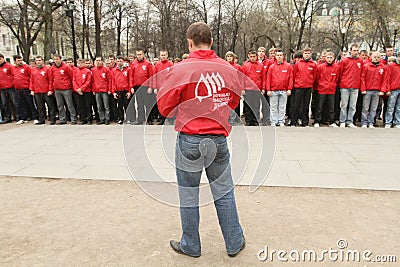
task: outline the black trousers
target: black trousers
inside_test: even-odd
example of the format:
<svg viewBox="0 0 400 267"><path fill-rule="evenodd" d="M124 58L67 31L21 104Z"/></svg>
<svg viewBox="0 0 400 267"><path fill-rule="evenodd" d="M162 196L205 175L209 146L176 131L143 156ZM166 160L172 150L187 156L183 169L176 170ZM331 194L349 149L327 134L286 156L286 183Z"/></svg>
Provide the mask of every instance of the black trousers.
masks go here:
<svg viewBox="0 0 400 267"><path fill-rule="evenodd" d="M92 110L93 110L95 117L96 121L100 121L99 116L97 105L97 103L95 95L94 96L92 92L92 98L90 111L92 112ZM92 115L93 117L93 112Z"/></svg>
<svg viewBox="0 0 400 267"><path fill-rule="evenodd" d="M309 123L309 111L310 103L312 88L297 88L293 91L295 91L294 100L294 105L293 116L291 120L292 124L297 122L298 118L302 120L302 125L306 127Z"/></svg>
<svg viewBox="0 0 400 267"><path fill-rule="evenodd" d="M154 117L154 113L153 108L156 103L156 98L154 93L147 93L148 87L146 86L135 86L134 88L136 97L137 105L137 120L139 123L143 123L144 121L151 122L153 121Z"/></svg>
<svg viewBox="0 0 400 267"><path fill-rule="evenodd" d="M118 120L119 112L118 112L116 100L114 98L113 94L109 94L109 99L110 115L110 119L111 121L115 121Z"/></svg>
<svg viewBox="0 0 400 267"><path fill-rule="evenodd" d="M341 97L340 88L337 88L336 91L335 96L334 113L334 119L335 121L339 121L340 117L340 107ZM360 119L361 117L361 112L360 114ZM361 103L362 105L362 102Z"/></svg>
<svg viewBox="0 0 400 267"><path fill-rule="evenodd" d="M41 122L45 122L46 116L46 103L48 108L49 118L50 122L55 122L56 120L56 108L57 110L56 101L54 95L48 96L47 93L35 93L34 96L37 108L38 114L38 121Z"/></svg>
<svg viewBox="0 0 400 267"><path fill-rule="evenodd" d="M363 95L359 89L358 96L356 106L356 112L353 118L353 122L355 123L358 122L356 121L361 122L361 117L363 101Z"/></svg>
<svg viewBox="0 0 400 267"><path fill-rule="evenodd" d="M124 121L126 111L129 104L130 100L132 97L129 99L128 100L127 95L128 91L126 90L122 91L118 91L116 92L117 94L118 95L116 100L115 101L117 106L118 116L118 120Z"/></svg>
<svg viewBox="0 0 400 267"><path fill-rule="evenodd" d="M260 117L260 100L262 95L260 91L246 90L245 101L247 105L245 109L245 121L247 126L258 126L258 122Z"/></svg>
<svg viewBox="0 0 400 267"><path fill-rule="evenodd" d="M93 118L92 113L92 101L93 97L91 96L94 95L90 92L85 92L81 95L79 95L78 100L78 108L80 116L80 121L83 122L92 122Z"/></svg>
<svg viewBox="0 0 400 267"><path fill-rule="evenodd" d="M315 112L315 123L321 123L324 110L328 111L327 112L326 114L326 118L329 124L333 123L334 121L334 114L335 94L330 94L332 95L326 94L319 94L317 103L316 101L315 104L316 107Z"/></svg>

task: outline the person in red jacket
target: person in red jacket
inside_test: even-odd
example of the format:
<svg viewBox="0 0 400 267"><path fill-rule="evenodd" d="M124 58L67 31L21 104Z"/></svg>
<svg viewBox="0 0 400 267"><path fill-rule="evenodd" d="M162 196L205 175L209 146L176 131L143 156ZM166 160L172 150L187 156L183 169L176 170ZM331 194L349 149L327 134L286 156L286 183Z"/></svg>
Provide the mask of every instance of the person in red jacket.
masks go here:
<svg viewBox="0 0 400 267"><path fill-rule="evenodd" d="M258 58L259 62L263 64L264 68L264 84L266 80L268 69L274 62L275 64L275 58L276 48L272 48L272 51L270 48L269 54L269 58L266 57L266 48L264 47L259 47L257 53L258 51ZM263 98L261 102L261 115L262 113L261 124L264 126L268 124L270 124L270 101L269 96L268 96L266 91L264 91ZM265 89L265 85L263 86Z"/></svg>
<svg viewBox="0 0 400 267"><path fill-rule="evenodd" d="M14 87L13 86L14 67L9 63L5 59L3 54L0 54L0 84L1 102L3 110L3 115L2 113L4 119L3 123L11 123L11 116L10 101L14 106L17 105ZM18 114L16 114L17 122L19 119ZM1 120L1 115L0 118Z"/></svg>
<svg viewBox="0 0 400 267"><path fill-rule="evenodd" d="M259 113L261 96L265 93L264 87L265 85L264 78L265 80L265 72L264 65L258 61L257 52L252 50L248 52L249 61L243 64L242 69L243 74L253 81L253 82L258 88L258 90L250 90L246 88L252 85L245 84L245 101L248 106L245 110L245 116L246 126L259 126L260 111Z"/></svg>
<svg viewBox="0 0 400 267"><path fill-rule="evenodd" d="M362 128L366 128L368 124L368 128L374 128L374 121L379 101L379 96L383 96L386 91L387 83L387 70L386 66L381 63L381 57L379 52L374 52L371 57L371 62L367 62L363 67L361 77L361 93L364 95L363 100L362 114L361 117Z"/></svg>
<svg viewBox="0 0 400 267"><path fill-rule="evenodd" d="M80 117L80 124L87 124L92 125L92 94L91 90L92 74L90 70L86 66L85 59L77 59L77 67L75 70L73 78L73 86L74 92L78 97L78 105Z"/></svg>
<svg viewBox="0 0 400 267"><path fill-rule="evenodd" d="M400 128L400 53L394 62L389 63L388 69L387 82L388 82L386 95L388 98L387 107L385 115L385 128L389 128L393 125L394 128Z"/></svg>
<svg viewBox="0 0 400 267"><path fill-rule="evenodd" d="M310 48L305 48L303 51L303 58L294 65L293 73L294 79L294 109L292 113L291 126L294 127L299 119L301 122L301 126L307 127L309 123L309 111L312 89L314 85L316 77L317 69L317 64L311 59L312 52Z"/></svg>
<svg viewBox="0 0 400 267"><path fill-rule="evenodd" d="M212 187L212 192L220 226L225 242L226 251L230 257L234 257L246 246L242 228L239 221L234 194L234 189L230 167L230 155L226 139L232 127L228 122L229 110L235 107L240 99L240 93L232 90L231 84L235 84L234 75L238 76L238 72L230 67L229 63L218 57L211 48L212 42L212 34L208 25L202 22L198 22L189 26L187 33L190 55L185 61L174 66L170 71L168 77L161 87L157 96L160 112L167 117L177 114L175 128L179 133L177 134L175 162L180 202L180 209L182 229L182 236L180 241L171 240L170 245L175 252L193 257L201 257L201 246L199 232L199 189L202 170L206 168L206 174ZM184 85L169 88L168 80L176 80L171 86L180 84ZM221 83L212 89L209 81L217 81ZM191 79L182 81L183 77L190 77L198 79L197 83ZM257 56L255 52L255 61L257 61Z"/></svg>
<svg viewBox="0 0 400 267"><path fill-rule="evenodd" d="M340 83L339 85L341 98L340 113L339 122L340 120L340 127L347 127L355 128L358 127L354 125L353 120L356 111L356 107L359 89L361 88L361 75L363 64L363 60L358 57L359 48L357 44L352 44L350 48L350 56L342 59L339 64L339 77Z"/></svg>
<svg viewBox="0 0 400 267"><path fill-rule="evenodd" d="M95 66L92 70L92 74L93 80L92 89L93 93L96 97L97 106L99 114L99 120L96 124L103 124L110 125L110 108L108 95L111 94L111 74L109 68L105 67L103 62L102 57L96 57L95 62Z"/></svg>
<svg viewBox="0 0 400 267"><path fill-rule="evenodd" d="M325 63L318 65L317 77L315 85L316 89L318 93L318 100L316 104L314 127L319 128L322 118L322 114L324 110L327 110L327 119L330 127L338 127L334 122L334 111L335 97L336 89L338 85L339 73L339 66L335 62L335 57L333 52L326 52L325 57Z"/></svg>
<svg viewBox="0 0 400 267"><path fill-rule="evenodd" d="M71 117L71 124L77 124L76 111L73 102L72 96L72 92L73 84L72 86L73 76L73 71L66 63L62 62L62 57L57 54L53 56L54 64L51 69L52 70L53 88L55 91L55 95L57 103L59 114L60 124L62 125L67 123L66 110L65 106L67 106L69 112Z"/></svg>
<svg viewBox="0 0 400 267"><path fill-rule="evenodd" d="M35 60L36 67L32 68L31 73L29 89L30 89L32 95L34 95L35 100L38 111L38 125L45 124L46 112L46 108L45 104L47 104L48 111L49 115L50 125L54 125L56 120L56 101L54 95L54 91L52 85L52 75L51 68L45 65L42 57L38 55Z"/></svg>
<svg viewBox="0 0 400 267"><path fill-rule="evenodd" d="M30 93L29 86L30 85L31 67L24 63L22 57L19 55L15 55L14 58L15 65L14 68L14 85L16 96L17 103L16 107L16 111L19 115L19 120L16 124L18 125L26 122L29 117L34 119L34 124L38 124L38 114L37 110L33 101L33 97Z"/></svg>
<svg viewBox="0 0 400 267"><path fill-rule="evenodd" d="M154 75L163 71L168 68L172 68L173 64L172 62L168 60L168 51L166 50L160 50L160 57L157 63L155 63L154 71ZM164 124L166 118L160 114L157 103L155 103L154 107L154 111L152 111L154 114L159 120L158 124L162 125L163 124ZM154 93L157 94L158 89L160 85L156 84L154 84ZM154 79L154 81L160 80L158 79Z"/></svg>
<svg viewBox="0 0 400 267"><path fill-rule="evenodd" d="M291 91L293 87L293 69L292 65L284 61L284 55L281 49L276 49L275 54L276 62L269 67L267 75L266 84L266 88L267 94L270 98L270 116L271 126L275 127L277 124L281 127L285 127L285 120L284 120L286 108L287 100L287 96L291 95Z"/></svg>
<svg viewBox="0 0 400 267"><path fill-rule="evenodd" d="M116 101L118 114L118 123L123 125L125 114L131 98L130 83L129 79L131 78L131 73L130 75L131 70L129 65L125 65L123 56L118 56L116 62L116 66L111 71L112 80L111 84L113 96Z"/></svg>
<svg viewBox="0 0 400 267"><path fill-rule="evenodd" d="M136 49L136 59L131 68L132 68L131 74L132 80L132 88L131 94L135 93L136 97L137 105L137 120L132 124L138 125L143 124L146 120L148 124L152 124L154 117L151 111L155 103L154 98L153 89L147 86L143 86L146 82L152 76L154 72L153 65L149 61L145 59L143 49Z"/></svg>
<svg viewBox="0 0 400 267"><path fill-rule="evenodd" d="M225 59L232 67L241 72L242 72L242 68L239 64L235 63L235 57L237 57L232 51L228 51L225 55ZM237 107L233 110L231 111L229 121L233 126L236 123L240 123L240 102L239 102Z"/></svg>

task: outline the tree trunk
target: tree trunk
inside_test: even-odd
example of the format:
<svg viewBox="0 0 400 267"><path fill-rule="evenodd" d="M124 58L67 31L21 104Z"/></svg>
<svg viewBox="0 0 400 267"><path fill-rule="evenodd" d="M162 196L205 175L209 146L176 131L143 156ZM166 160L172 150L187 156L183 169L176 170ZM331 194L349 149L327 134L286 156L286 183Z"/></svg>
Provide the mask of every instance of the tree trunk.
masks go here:
<svg viewBox="0 0 400 267"><path fill-rule="evenodd" d="M95 42L96 52L96 56L102 56L101 42L100 38L101 32L101 9L99 5L99 0L94 0L94 9L95 27Z"/></svg>
<svg viewBox="0 0 400 267"><path fill-rule="evenodd" d="M44 17L45 23L44 44L44 58L45 60L49 60L51 56L51 53L54 53L53 38L52 36L53 32L53 24L52 9L51 4L49 0L45 0Z"/></svg>

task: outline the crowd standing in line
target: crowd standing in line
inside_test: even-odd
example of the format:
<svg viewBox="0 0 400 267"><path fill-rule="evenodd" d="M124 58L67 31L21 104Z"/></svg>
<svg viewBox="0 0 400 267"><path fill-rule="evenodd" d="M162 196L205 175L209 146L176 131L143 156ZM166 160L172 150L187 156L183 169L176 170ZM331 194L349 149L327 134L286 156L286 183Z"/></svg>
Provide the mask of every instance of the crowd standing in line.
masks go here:
<svg viewBox="0 0 400 267"><path fill-rule="evenodd" d="M226 53L225 60L255 84L260 91L248 90L245 82L242 89L243 107L239 104L231 114L229 122L234 125L242 123L241 116L246 126L295 126L310 127L310 117L315 128L323 124L333 127L345 127L356 128L358 123L363 128L377 128L377 120L382 120L385 128L400 128L400 57L395 57L393 47L386 48L386 53L359 51L358 45L352 44L349 51L338 56L328 50L322 51L318 59L314 61L311 47L295 53L291 61L287 62L281 48L272 48L268 51L263 47L248 52L248 57L242 65L238 65L238 57L231 51ZM92 124L95 119L97 124L124 123L137 125L146 124L164 124L167 120L158 111L156 97L160 81L148 82L155 75L176 64L182 64L190 55L185 54L180 58L169 58L167 50L161 50L160 55L151 62L145 58L143 49L138 48L135 54L128 57L109 55L104 62L102 57L96 57L94 64L89 59L78 59L76 68L71 58L63 60L60 55L54 55L52 60L45 62L39 55L27 65L19 54L14 56L14 65L7 62L0 53L0 124L11 123L14 119L18 125L32 120L35 125L45 124L46 118L51 124ZM136 101L132 114L125 114L130 101ZM167 123L173 123L173 118L168 118Z"/></svg>

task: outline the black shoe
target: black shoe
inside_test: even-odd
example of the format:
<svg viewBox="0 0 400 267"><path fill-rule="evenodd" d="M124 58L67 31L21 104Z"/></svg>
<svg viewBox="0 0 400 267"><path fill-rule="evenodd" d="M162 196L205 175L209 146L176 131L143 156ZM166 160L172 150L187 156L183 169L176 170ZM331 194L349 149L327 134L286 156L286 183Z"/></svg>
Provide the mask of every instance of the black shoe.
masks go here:
<svg viewBox="0 0 400 267"><path fill-rule="evenodd" d="M3 121L3 123L11 123L13 121L10 119L6 119L8 120Z"/></svg>
<svg viewBox="0 0 400 267"><path fill-rule="evenodd" d="M72 121L71 124L73 125L77 125L77 121Z"/></svg>
<svg viewBox="0 0 400 267"><path fill-rule="evenodd" d="M40 121L34 125L42 125L46 123L43 121Z"/></svg>
<svg viewBox="0 0 400 267"><path fill-rule="evenodd" d="M57 124L60 125L64 125L68 123L65 121L61 121Z"/></svg>
<svg viewBox="0 0 400 267"><path fill-rule="evenodd" d="M121 125L123 124L123 120L119 120L117 123Z"/></svg>
<svg viewBox="0 0 400 267"><path fill-rule="evenodd" d="M82 121L78 124L83 125L84 125L88 123L87 121Z"/></svg>
<svg viewBox="0 0 400 267"><path fill-rule="evenodd" d="M104 123L105 125L109 125L110 123L107 119Z"/></svg>
<svg viewBox="0 0 400 267"><path fill-rule="evenodd" d="M177 253L180 254L196 258L200 257L200 255L196 256L189 255L183 252L180 246L180 242L173 240L171 240L170 243L171 248Z"/></svg>
<svg viewBox="0 0 400 267"><path fill-rule="evenodd" d="M55 125L55 121L52 121L51 120L50 125Z"/></svg>
<svg viewBox="0 0 400 267"><path fill-rule="evenodd" d="M237 252L234 254L228 254L228 256L232 258L237 256L245 247L245 238L243 235L243 242L241 247L238 252Z"/></svg>
<svg viewBox="0 0 400 267"><path fill-rule="evenodd" d="M97 125L101 125L105 123L104 121L97 121Z"/></svg>
<svg viewBox="0 0 400 267"><path fill-rule="evenodd" d="M87 125L92 125L92 121L87 121Z"/></svg>

